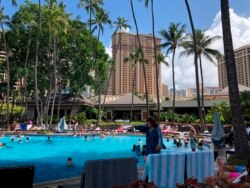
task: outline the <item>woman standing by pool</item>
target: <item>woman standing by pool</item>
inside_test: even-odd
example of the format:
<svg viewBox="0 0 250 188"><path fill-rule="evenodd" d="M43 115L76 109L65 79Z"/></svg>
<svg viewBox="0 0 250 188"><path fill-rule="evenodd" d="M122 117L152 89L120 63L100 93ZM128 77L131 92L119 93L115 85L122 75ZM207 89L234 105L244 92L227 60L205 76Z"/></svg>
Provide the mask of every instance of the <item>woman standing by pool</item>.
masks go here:
<svg viewBox="0 0 250 188"><path fill-rule="evenodd" d="M146 126L136 126L135 129L136 129L143 133L146 133L146 155L151 154L161 153L160 152L160 151L163 147L164 149L164 145L162 141L162 137L160 129L158 125L153 117L149 117L146 121Z"/></svg>

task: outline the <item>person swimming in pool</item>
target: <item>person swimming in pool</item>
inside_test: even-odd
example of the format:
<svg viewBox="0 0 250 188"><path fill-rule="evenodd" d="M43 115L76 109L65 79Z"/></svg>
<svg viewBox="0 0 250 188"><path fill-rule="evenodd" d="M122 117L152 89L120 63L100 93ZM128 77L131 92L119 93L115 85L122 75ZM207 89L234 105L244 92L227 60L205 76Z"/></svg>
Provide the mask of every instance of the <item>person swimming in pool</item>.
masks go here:
<svg viewBox="0 0 250 188"><path fill-rule="evenodd" d="M0 143L0 147L6 146L6 144L4 143Z"/></svg>
<svg viewBox="0 0 250 188"><path fill-rule="evenodd" d="M89 140L87 139L87 135L84 135L85 141Z"/></svg>
<svg viewBox="0 0 250 188"><path fill-rule="evenodd" d="M68 157L66 166L69 167L73 166L73 161L71 157Z"/></svg>
<svg viewBox="0 0 250 188"><path fill-rule="evenodd" d="M51 141L51 137L49 135L47 138L47 141Z"/></svg>
<svg viewBox="0 0 250 188"><path fill-rule="evenodd" d="M29 137L26 137L26 142L29 142Z"/></svg>

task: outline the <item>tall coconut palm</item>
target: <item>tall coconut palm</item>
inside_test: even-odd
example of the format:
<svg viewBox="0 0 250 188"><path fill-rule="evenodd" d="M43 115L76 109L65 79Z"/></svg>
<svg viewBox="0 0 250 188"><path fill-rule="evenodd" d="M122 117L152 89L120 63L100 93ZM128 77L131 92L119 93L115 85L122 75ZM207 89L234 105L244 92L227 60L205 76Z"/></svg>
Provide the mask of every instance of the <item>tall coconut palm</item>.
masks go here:
<svg viewBox="0 0 250 188"><path fill-rule="evenodd" d="M7 90L6 98L7 108L6 118L7 124L7 128L8 132L10 130L9 109L9 104L10 88L10 68L9 55L6 41L4 25L5 20L8 19L8 16L4 15L4 7L2 7L0 11L0 21L2 32L1 32L2 34L4 45L6 59L7 67L6 74ZM12 6L16 6L17 4L16 0L11 0ZM1 4L1 0L0 0L0 4Z"/></svg>
<svg viewBox="0 0 250 188"><path fill-rule="evenodd" d="M203 119L205 120L204 98L204 83L202 63L202 56L204 57L212 63L216 65L216 61L221 55L219 51L215 49L210 48L211 44L218 39L222 38L219 36L215 36L211 37L207 35L206 35L205 31L199 30L201 29L196 29L195 31L196 37L197 53L199 61L200 74L201 78L201 99L202 103ZM186 56L193 55L194 53L194 45L193 38L192 34L189 34L185 41L180 45L185 49L180 54L180 56Z"/></svg>
<svg viewBox="0 0 250 188"><path fill-rule="evenodd" d="M101 110L103 111L104 105L105 105L106 97L106 96L108 92L109 84L112 74L113 74L114 64L116 60L116 56L118 51L118 47L120 50L120 59L121 57L121 47L122 49L121 42L121 32L126 29L131 28L129 24L128 25L128 20L123 17L118 17L116 21L113 24L114 28L115 26L115 32L114 30L113 36L115 36L118 30L119 32L119 37L116 48L115 52L113 54L113 61L110 61L110 65L111 65L110 69L109 78L108 76L107 86L106 86L104 98ZM120 61L121 63L121 60Z"/></svg>
<svg viewBox="0 0 250 188"><path fill-rule="evenodd" d="M7 127L8 132L10 129L10 116L9 111L10 113L9 104L10 88L10 67L9 56L9 52L7 46L6 38L5 35L4 22L10 19L9 18L9 17L5 15L4 14L4 8L1 8L0 11L0 20L1 28L2 32L1 32L3 40L5 53L7 67L6 72L7 91L6 95L7 111L6 115Z"/></svg>
<svg viewBox="0 0 250 188"><path fill-rule="evenodd" d="M179 23L170 23L168 30L160 30L160 35L164 38L162 39L166 41L160 45L163 48L167 48L167 54L170 52L172 52L172 68L173 86L173 125L175 122L175 82L175 55L177 47L179 47L180 43L184 40L185 26L186 25L182 25Z"/></svg>
<svg viewBox="0 0 250 188"><path fill-rule="evenodd" d="M99 71L99 64L97 58L97 47L99 43L100 39L100 34L103 33L104 29L104 25L107 24L111 25L111 19L110 21L108 13L103 10L104 9L99 9L96 13L95 18L94 20L90 20L90 24L95 26L94 27L92 32L94 32L97 28L97 43L95 48L94 49L94 67L97 80L98 94L98 113L97 126L101 125L100 124L101 116L101 81Z"/></svg>
<svg viewBox="0 0 250 188"><path fill-rule="evenodd" d="M135 52L130 54L129 57L124 58L124 62L131 62L132 64L133 73L134 75L133 74L132 89L132 99L131 103L130 118L130 122L132 122L133 112L134 97L135 93L136 83L136 78L137 70L138 66L137 65L139 62L143 64L146 63L146 59L145 61L141 56L141 52L139 52L143 49L138 48L134 50L136 51Z"/></svg>
<svg viewBox="0 0 250 188"><path fill-rule="evenodd" d="M101 8L99 7L103 4L103 0L79 0L78 5L78 7L84 7L86 11L89 15L89 22L92 20L93 13L95 16L96 11L100 10ZM89 30L92 31L92 25L90 22L89 25Z"/></svg>
<svg viewBox="0 0 250 188"><path fill-rule="evenodd" d="M198 61L197 46L195 31L195 29L192 17L191 10L189 5L188 0L185 0L185 4L187 9L188 15L189 18L192 31L194 47L194 60L195 70L196 88L197 95L196 98L197 98L198 112L201 125L201 131L203 132L205 128L204 124L204 120L202 114L201 104L200 97L199 79Z"/></svg>
<svg viewBox="0 0 250 188"><path fill-rule="evenodd" d="M244 125L244 121L241 110L240 102L240 98L238 84L235 62L231 29L230 19L229 4L228 0L221 0L221 15L223 35L224 46L225 62L226 67L227 77L229 92L229 96L230 104L232 115L232 125L234 129L234 142L236 154L239 158L245 158L250 157L250 150L248 141L245 128Z"/></svg>
<svg viewBox="0 0 250 188"><path fill-rule="evenodd" d="M39 55L40 42L41 34L42 17L42 13L41 0L38 1L39 13L39 20L37 26L36 46L35 49L35 68L34 72L35 88L35 99L37 115L37 120L38 120L37 124L40 125L44 124L42 123L41 112L39 106L39 99L38 82L38 73Z"/></svg>
<svg viewBox="0 0 250 188"><path fill-rule="evenodd" d="M156 46L155 29L155 24L154 7L154 0L150 0L151 6L151 11L152 27L153 38L154 52L155 69L155 73L156 79L155 77L156 85L156 91L157 101L157 105L158 117L157 115L158 125L160 122L160 101L159 84L159 75L162 73L159 73L159 68L160 64L156 61L158 60L157 57L157 50L158 52L157 48L159 48ZM149 5L149 0L144 0L145 2L145 6L148 7Z"/></svg>
<svg viewBox="0 0 250 188"><path fill-rule="evenodd" d="M142 63L143 70L144 80L145 89L146 101L147 112L147 116L149 116L149 100L148 89L147 76L146 71L146 67L144 63ZM130 1L130 5L133 17L134 22L136 29L136 34L137 42L139 46L140 49L142 49L141 40L140 42L139 34L139 30L136 18L134 9L133 0L128 0ZM140 51L142 59L146 59L145 58L143 50Z"/></svg>
<svg viewBox="0 0 250 188"><path fill-rule="evenodd" d="M50 125L52 124L52 121L54 113L54 108L55 100L57 93L57 70L58 50L58 37L63 34L67 34L68 19L66 14L65 14L62 6L59 6L55 3L54 3L51 8L46 10L45 14L49 17L47 24L50 29L52 35L53 43L53 53L52 57L53 67L53 73L54 87L54 91L52 104L51 108Z"/></svg>

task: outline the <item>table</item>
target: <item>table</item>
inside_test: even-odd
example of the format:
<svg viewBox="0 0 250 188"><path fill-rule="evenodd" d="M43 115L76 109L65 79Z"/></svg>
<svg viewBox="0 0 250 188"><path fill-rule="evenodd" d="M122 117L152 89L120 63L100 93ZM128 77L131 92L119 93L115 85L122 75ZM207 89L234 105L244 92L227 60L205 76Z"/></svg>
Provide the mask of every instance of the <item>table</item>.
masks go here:
<svg viewBox="0 0 250 188"><path fill-rule="evenodd" d="M214 154L213 150L207 149L200 151L199 150L192 153L191 149L185 149L181 148L176 150L163 150L161 154L148 155L146 163L145 171L149 178L149 182L153 181L159 188L172 188L176 187L176 183L180 183L183 184L185 176L188 178L192 177L197 178L199 182L204 182L205 177L212 176L214 175Z"/></svg>

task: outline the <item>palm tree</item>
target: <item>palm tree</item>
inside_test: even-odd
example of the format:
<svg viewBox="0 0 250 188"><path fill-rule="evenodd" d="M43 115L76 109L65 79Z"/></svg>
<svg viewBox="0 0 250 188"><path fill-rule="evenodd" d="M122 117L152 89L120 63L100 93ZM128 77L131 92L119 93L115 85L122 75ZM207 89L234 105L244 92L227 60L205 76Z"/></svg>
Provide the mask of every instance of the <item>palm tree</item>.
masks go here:
<svg viewBox="0 0 250 188"><path fill-rule="evenodd" d="M103 110L105 103L107 92L108 92L109 84L113 71L114 67L114 64L116 60L116 56L118 51L118 47L119 45L120 53L120 59L121 57L121 34L122 30L124 30L128 28L131 28L129 24L128 25L128 20L123 17L118 17L116 21L113 23L113 27L114 25L116 29L115 30L113 34L114 35L116 35L117 31L119 31L119 37L117 45L115 49L117 50L114 52L113 61L110 61L110 71L107 83L107 86L106 86L104 98L101 110L103 111Z"/></svg>
<svg viewBox="0 0 250 188"><path fill-rule="evenodd" d="M202 111L201 107L200 98L199 79L199 74L198 65L198 61L197 47L195 31L195 28L193 22L191 11L188 1L189 0L185 0L185 3L187 10L189 18L192 31L193 39L194 47L193 45L194 51L194 61L195 69L196 87L197 97L198 112L201 125L201 131L203 132L205 127L204 124L204 120L202 115Z"/></svg>
<svg viewBox="0 0 250 188"><path fill-rule="evenodd" d="M40 43L41 33L42 17L42 13L41 0L38 1L39 13L39 20L37 26L38 24L37 31L36 43L35 52L35 68L34 72L35 88L35 96L37 116L38 122L37 124L40 125L38 124L42 125L42 121L41 114L39 107L39 98L38 81L38 72L39 54Z"/></svg>
<svg viewBox="0 0 250 188"><path fill-rule="evenodd" d="M142 65L143 69L144 79L145 88L146 102L147 112L147 116L149 116L149 102L148 89L147 76L146 71L146 67L144 63ZM136 36L138 44L140 49L142 49L141 41L140 40L139 35L139 31L137 22L134 9L133 0L130 0L130 5L133 17L134 22L136 29ZM143 57L145 57L143 51L143 50L140 51L142 59L146 59Z"/></svg>
<svg viewBox="0 0 250 188"><path fill-rule="evenodd" d="M161 35L165 41L161 46L163 48L168 48L167 50L167 54L170 52L172 52L172 67L173 85L173 125L175 122L175 66L174 68L175 60L175 56L176 48L178 47L185 37L184 36L185 29L185 25L181 25L180 23L170 23L168 30L160 30L160 33Z"/></svg>
<svg viewBox="0 0 250 188"><path fill-rule="evenodd" d="M100 124L101 116L101 81L99 71L99 64L97 58L97 49L100 39L100 34L103 33L104 29L104 25L107 24L111 25L111 21L109 18L108 13L103 10L104 9L99 9L96 13L95 18L94 20L90 20L90 24L95 26L94 27L92 32L93 32L97 29L98 29L97 33L97 43L94 49L94 60L95 72L97 80L98 88L98 115L97 126L101 125Z"/></svg>
<svg viewBox="0 0 250 188"><path fill-rule="evenodd" d="M3 40L5 53L7 67L6 74L7 90L6 96L7 110L6 117L7 125L7 129L9 132L10 128L10 122L9 105L10 88L10 67L9 56L9 52L7 46L6 38L5 35L4 22L10 19L9 18L9 17L5 15L4 14L4 8L1 8L0 11L0 20L1 28L2 32L1 32Z"/></svg>
<svg viewBox="0 0 250 188"><path fill-rule="evenodd" d="M137 66L138 62L142 63L143 64L147 62L147 61L142 58L141 56L141 52L139 52L143 49L138 48L134 50L136 51L135 52L130 54L129 57L124 58L124 62L126 62L130 61L132 64L133 71L134 75L133 76L132 93L131 109L130 114L130 122L132 122L133 110L134 99L135 91L136 82Z"/></svg>
<svg viewBox="0 0 250 188"><path fill-rule="evenodd" d="M7 89L7 93L6 97L7 109L6 117L7 125L7 130L10 131L9 113L9 103L10 87L10 68L9 55L7 47L6 39L5 34L4 23L7 19L8 21L8 16L4 15L4 8L2 7L0 11L0 21L2 32L1 32L2 34L4 45L6 59L7 67L6 73ZM12 6L16 6L17 5L16 0L11 0ZM1 0L0 0L0 4L1 4Z"/></svg>
<svg viewBox="0 0 250 188"><path fill-rule="evenodd" d="M199 60L199 64L201 79L201 99L202 103L203 119L205 120L204 100L204 82L202 64L202 56L203 56L211 62L216 65L216 59L220 57L221 55L219 51L215 49L210 48L210 45L216 40L222 38L219 36L215 36L211 37L205 34L205 31L199 30L201 29L196 29L195 32L196 37L197 53ZM180 53L180 56L187 56L192 55L194 54L194 50L193 46L194 46L193 38L192 34L189 34L186 41L184 41L181 45L184 49L185 50Z"/></svg>
<svg viewBox="0 0 250 188"><path fill-rule="evenodd" d="M92 15L96 13L96 11L100 10L101 8L99 7L103 4L103 0L79 0L78 5L78 7L84 7L86 11L89 15L89 21L90 23L92 19ZM92 25L93 24L89 23L89 31L92 31Z"/></svg>
<svg viewBox="0 0 250 188"><path fill-rule="evenodd" d="M46 9L48 10L44 13L51 19L48 19L48 23L47 24L50 29L52 35L53 43L53 53L52 57L53 67L53 72L54 90L53 99L51 108L51 112L50 121L49 125L53 124L52 123L53 118L54 110L55 99L57 94L57 71L58 51L58 38L59 36L67 33L67 29L68 23L67 15L64 12L62 4L61 3L58 7L56 3L54 3L50 9Z"/></svg>
<svg viewBox="0 0 250 188"><path fill-rule="evenodd" d="M238 84L237 75L236 71L235 60L233 48L233 44L231 30L230 17L229 8L229 4L228 0L221 0L221 13L222 25L223 35L224 47L225 61L227 76L228 85L229 91L229 95L230 105L232 113L231 118L232 116L232 125L234 129L234 142L236 155L240 158L244 158L247 159L250 155L250 150L244 124L244 120L242 115L240 103L240 98Z"/></svg>
<svg viewBox="0 0 250 188"><path fill-rule="evenodd" d="M157 61L158 60L157 57L157 50L155 34L155 24L154 7L154 0L151 0L151 11L152 27L153 38L154 50L154 54L155 68L156 84L156 88L157 102L157 106L158 116L157 118L158 122L159 125L160 121L160 101L159 84L159 74L162 74L160 73L159 72L159 67L158 67L159 65ZM145 5L147 8L149 4L149 0L145 0Z"/></svg>
<svg viewBox="0 0 250 188"><path fill-rule="evenodd" d="M21 18L22 24L26 27L29 32L28 33L28 38L27 49L26 53L25 64L24 68L26 73L24 76L24 87L23 91L24 95L29 95L28 94L27 89L28 82L27 84L28 72L28 62L30 53L31 39L32 41L31 34L31 27L36 26L36 24L34 14L27 10L25 10ZM25 100L25 112L27 112L27 102L29 101ZM25 98L27 99L27 96Z"/></svg>

